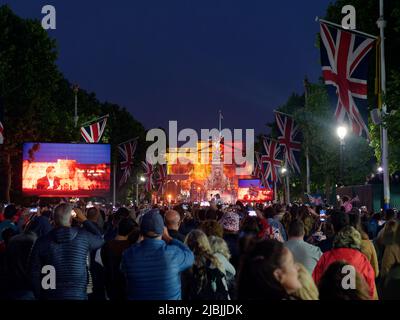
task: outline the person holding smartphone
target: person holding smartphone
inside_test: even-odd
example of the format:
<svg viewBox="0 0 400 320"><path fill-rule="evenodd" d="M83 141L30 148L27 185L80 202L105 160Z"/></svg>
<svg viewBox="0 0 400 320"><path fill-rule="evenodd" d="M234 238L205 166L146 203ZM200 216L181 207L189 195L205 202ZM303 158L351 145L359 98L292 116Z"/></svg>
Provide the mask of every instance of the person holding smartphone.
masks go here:
<svg viewBox="0 0 400 320"><path fill-rule="evenodd" d="M98 229L89 221L81 210L77 208L72 208L68 203L64 203L57 206L54 211L54 216L55 228L46 235L38 239L33 247L30 262L30 272L35 298L43 300L87 300L87 285L88 281L87 264L87 258L90 252L96 250L102 246L104 242ZM51 266L54 268L56 277L56 287L52 290L44 290L42 286L42 278L47 275L42 273L43 266ZM73 219L82 223L82 228L72 226Z"/></svg>

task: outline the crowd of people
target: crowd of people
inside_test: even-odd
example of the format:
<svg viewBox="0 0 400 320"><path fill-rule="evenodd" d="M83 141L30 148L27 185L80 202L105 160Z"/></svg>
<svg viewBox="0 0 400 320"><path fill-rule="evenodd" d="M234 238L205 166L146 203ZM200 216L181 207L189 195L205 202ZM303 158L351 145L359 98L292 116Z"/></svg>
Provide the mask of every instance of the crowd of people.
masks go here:
<svg viewBox="0 0 400 320"><path fill-rule="evenodd" d="M213 202L206 208L198 204L148 205L115 208L99 205L89 206L82 202L74 203L62 202L56 205L41 205L35 210L11 204L0 207L0 299L27 300L229 300L381 300L400 299L400 233L398 212L392 209L375 213L368 212L365 207L356 208L346 198L334 207L299 204L256 204L252 206L237 202L234 206ZM49 276L54 271L54 280Z"/></svg>

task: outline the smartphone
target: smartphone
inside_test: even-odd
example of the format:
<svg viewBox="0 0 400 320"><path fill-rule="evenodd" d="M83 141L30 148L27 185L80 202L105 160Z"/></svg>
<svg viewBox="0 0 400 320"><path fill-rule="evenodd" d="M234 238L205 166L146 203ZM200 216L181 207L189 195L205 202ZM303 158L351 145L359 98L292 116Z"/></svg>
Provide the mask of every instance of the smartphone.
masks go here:
<svg viewBox="0 0 400 320"><path fill-rule="evenodd" d="M182 209L184 210L188 210L188 206L184 204L182 204Z"/></svg>
<svg viewBox="0 0 400 320"><path fill-rule="evenodd" d="M37 213L38 212L38 208L31 208L29 212L32 213Z"/></svg>
<svg viewBox="0 0 400 320"><path fill-rule="evenodd" d="M256 211L252 210L251 210L247 212L249 213L249 216L257 216Z"/></svg>
<svg viewBox="0 0 400 320"><path fill-rule="evenodd" d="M320 210L320 221L322 222L326 221L326 210Z"/></svg>
<svg viewBox="0 0 400 320"><path fill-rule="evenodd" d="M72 210L71 214L74 219L77 215L75 211L76 210Z"/></svg>
<svg viewBox="0 0 400 320"><path fill-rule="evenodd" d="M211 204L207 201L203 201L202 203L201 201L201 206L205 207L209 207L210 205Z"/></svg>

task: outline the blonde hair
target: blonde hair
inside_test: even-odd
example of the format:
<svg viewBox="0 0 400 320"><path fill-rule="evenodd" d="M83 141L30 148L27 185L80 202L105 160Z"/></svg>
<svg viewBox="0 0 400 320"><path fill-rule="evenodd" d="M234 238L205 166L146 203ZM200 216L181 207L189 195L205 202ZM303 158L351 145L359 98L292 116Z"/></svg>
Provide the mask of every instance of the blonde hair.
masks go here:
<svg viewBox="0 0 400 320"><path fill-rule="evenodd" d="M210 236L209 239L210 245L212 250L214 254L218 253L223 255L227 260L230 260L231 256L229 249L225 240L220 237L216 236Z"/></svg>
<svg viewBox="0 0 400 320"><path fill-rule="evenodd" d="M298 274L299 282L300 282L302 286L294 295L300 299L303 300L319 300L319 294L317 286L316 286L312 277L308 271L302 264L298 263L295 264L298 266Z"/></svg>
<svg viewBox="0 0 400 320"><path fill-rule="evenodd" d="M202 230L195 229L188 234L185 240L185 244L191 249L195 256L195 260L194 264L198 267L202 267L208 259L209 261L220 270L223 270L223 266L214 254L211 248L210 243L206 234Z"/></svg>

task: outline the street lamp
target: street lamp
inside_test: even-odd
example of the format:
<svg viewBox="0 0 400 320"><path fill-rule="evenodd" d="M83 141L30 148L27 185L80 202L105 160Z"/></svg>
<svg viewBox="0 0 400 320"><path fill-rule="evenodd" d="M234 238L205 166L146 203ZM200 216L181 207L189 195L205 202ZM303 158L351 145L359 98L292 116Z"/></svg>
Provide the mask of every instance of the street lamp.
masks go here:
<svg viewBox="0 0 400 320"><path fill-rule="evenodd" d="M340 140L340 180L343 180L343 176L344 158L345 138L347 134L347 127L346 127L342 125L337 128L337 134Z"/></svg>
<svg viewBox="0 0 400 320"><path fill-rule="evenodd" d="M136 204L139 205L139 198L138 200L139 196L138 193L139 185L139 181L142 182L142 183L146 181L146 178L142 176L139 178L137 175L136 180Z"/></svg>

